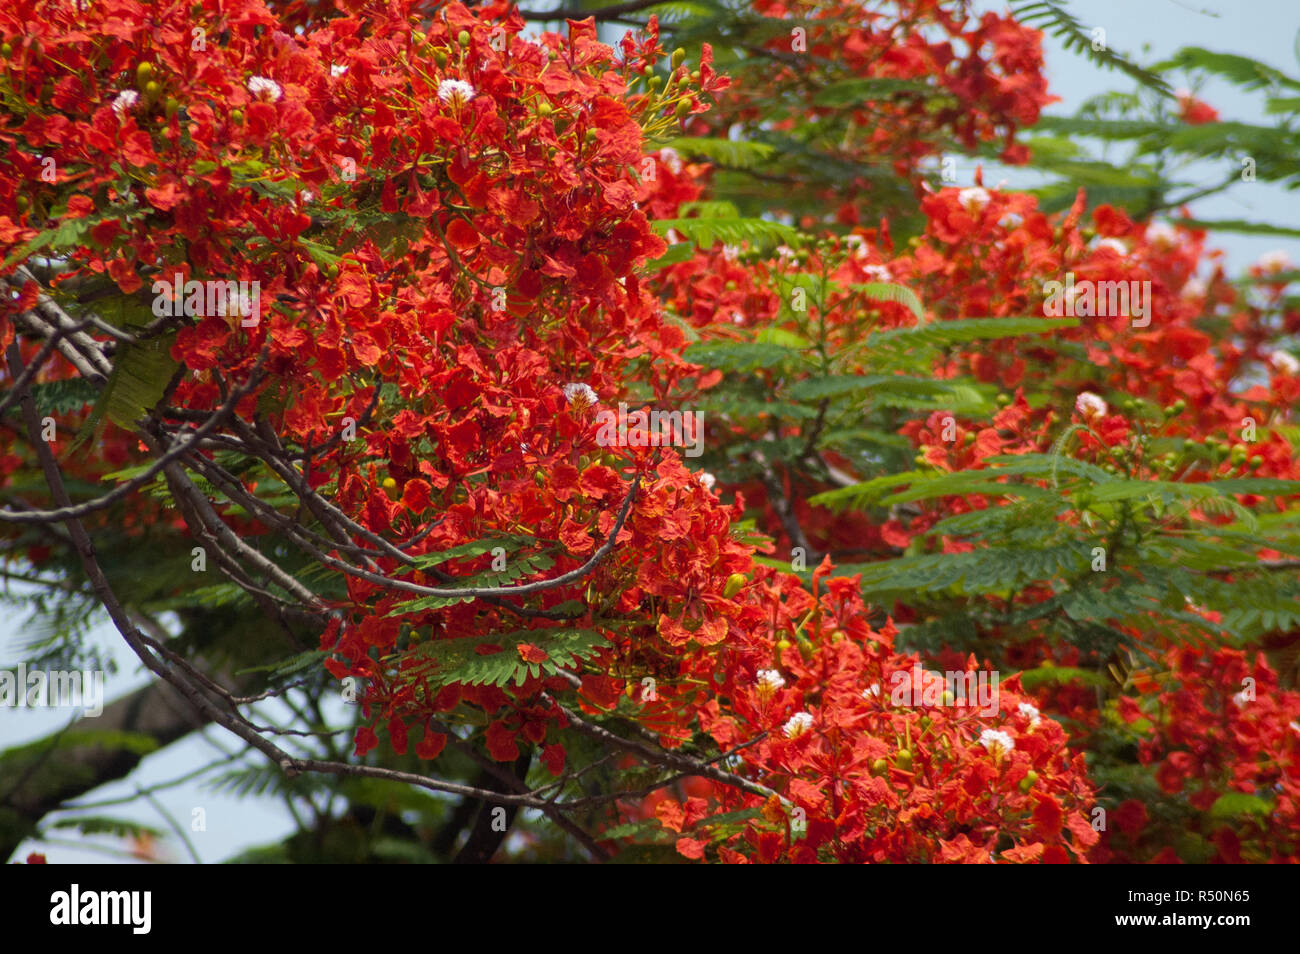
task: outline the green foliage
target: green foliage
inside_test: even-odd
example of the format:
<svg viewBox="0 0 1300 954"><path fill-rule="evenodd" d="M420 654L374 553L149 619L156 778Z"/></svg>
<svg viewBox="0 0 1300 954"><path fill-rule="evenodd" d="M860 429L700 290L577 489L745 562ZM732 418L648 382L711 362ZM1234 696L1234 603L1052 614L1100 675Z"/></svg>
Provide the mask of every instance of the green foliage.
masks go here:
<svg viewBox="0 0 1300 954"><path fill-rule="evenodd" d="M776 148L767 143L700 137L679 137L662 144L666 148L670 148L687 158L699 157L722 166L737 169L751 169L759 167L770 159Z"/></svg>
<svg viewBox="0 0 1300 954"><path fill-rule="evenodd" d="M1034 0L1034 2L1012 4L1012 11L1018 21L1032 25L1058 38L1067 49L1086 57L1102 68L1110 70L1118 69L1147 87L1172 97L1172 91L1167 82L1155 72L1138 66L1112 49L1108 43L1098 43L1089 29L1066 9L1066 5L1058 0Z"/></svg>
<svg viewBox="0 0 1300 954"><path fill-rule="evenodd" d="M424 643L419 647L420 671L432 687L458 683L473 685L521 685L529 678L538 678L578 664L608 646L604 638L597 630L558 628L518 631L481 637L444 639ZM525 642L547 653L546 661L534 663L525 661L517 648Z"/></svg>
<svg viewBox="0 0 1300 954"><path fill-rule="evenodd" d="M736 245L744 243L753 248L770 248L779 243L793 243L799 240L800 232L791 226L759 218L702 216L695 218L656 219L652 224L657 234L664 235L674 229L702 248L709 249L718 241Z"/></svg>
<svg viewBox="0 0 1300 954"><path fill-rule="evenodd" d="M83 408L85 405L93 403L99 393L98 387L92 382L83 378L78 377L46 382L39 382L31 385L30 390L38 414L42 416L50 414L63 414ZM8 414L17 414L20 406L16 401L8 409ZM6 390L0 392L0 398L10 393Z"/></svg>
<svg viewBox="0 0 1300 954"><path fill-rule="evenodd" d="M915 541L923 550L890 560L840 567L845 574L859 574L864 597L876 603L926 607L932 621L944 618L970 596L995 596L1005 600L1030 588L1048 595L1012 616L990 612L988 606L967 606L976 627L1040 620L1065 640L1090 649L1119 637L1118 626L1198 638L1212 633L1235 643L1251 643L1267 633L1300 624L1300 584L1260 563L1257 554L1264 550L1295 551L1297 542L1287 521L1260 521L1235 498L1247 494L1280 500L1300 498L1300 481L1240 478L1193 483L1107 473L1094 465L1058 454L1069 442L1058 439L1058 453L993 457L981 468L950 473L928 469L889 474L813 497L811 503L835 509L875 510L922 501L986 499L988 506L942 519ZM945 541L971 544L968 552L923 552ZM1191 609L1195 607L1221 615L1217 622ZM1235 516L1235 523L1222 524L1222 515Z"/></svg>

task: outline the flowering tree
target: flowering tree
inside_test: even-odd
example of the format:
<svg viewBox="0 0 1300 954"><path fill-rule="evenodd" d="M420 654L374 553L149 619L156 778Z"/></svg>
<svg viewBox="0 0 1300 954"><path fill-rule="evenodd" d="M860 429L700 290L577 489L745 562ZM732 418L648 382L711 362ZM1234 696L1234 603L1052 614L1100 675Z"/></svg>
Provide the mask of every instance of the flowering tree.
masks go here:
<svg viewBox="0 0 1300 954"><path fill-rule="evenodd" d="M1291 405L1300 391L1287 263L1264 261L1241 286L1214 267L1203 222L1151 218L1238 180L1180 195L1161 169L1246 142L1262 180L1291 176L1292 132L1228 124L1165 74L1214 71L1283 101L1300 82L1199 49L1145 70L1108 51L1088 53L1140 84L1124 123L1097 107L1048 121L1038 26L1074 39L1082 27L1056 2L975 18L961 2L707 4L661 24L651 3L529 12L508 4L228 1L163 7L119 0L85 5L22 1L0 12L0 250L5 350L0 471L6 566L44 626L31 666L96 666L79 634L101 609L158 683L81 735L8 751L0 824L11 852L54 809L191 729L162 715L169 695L240 740L249 757L219 780L239 792L274 788L305 811L302 833L256 857L487 861L496 856L748 862L1284 861L1295 853L1300 703L1292 648L1300 614ZM1053 179L1039 194L945 185L948 152L1030 162ZM1131 143L1128 173L1051 149L1053 132ZM268 726L253 708L271 698L290 715ZM605 43L597 23L639 23Z"/></svg>

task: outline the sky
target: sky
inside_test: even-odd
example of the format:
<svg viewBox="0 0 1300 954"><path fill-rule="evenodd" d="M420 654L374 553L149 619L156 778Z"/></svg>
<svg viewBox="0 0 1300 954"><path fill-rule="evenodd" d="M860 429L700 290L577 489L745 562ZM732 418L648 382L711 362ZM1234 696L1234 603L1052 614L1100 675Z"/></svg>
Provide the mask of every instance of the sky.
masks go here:
<svg viewBox="0 0 1300 954"><path fill-rule="evenodd" d="M1183 46L1248 56L1299 78L1300 4L1295 0L1074 0L1067 7L1087 29L1103 28L1108 47L1145 66L1165 60ZM1046 36L1044 46L1049 92L1062 99L1045 110L1049 115L1072 115L1088 98L1111 90L1131 92L1136 83L1120 72L1099 69L1083 56L1064 51L1054 37ZM1277 185L1259 182L1237 184L1225 193L1197 201L1189 207L1196 218L1208 220L1247 219L1293 228L1300 227L1300 191L1289 191ZM1300 264L1300 239L1212 232L1206 246L1224 249L1226 270L1231 275L1245 268L1265 252L1281 248ZM1278 120L1263 113L1264 94L1242 92L1230 83L1213 78L1196 92L1199 98L1218 110L1221 119L1268 125ZM1235 153L1217 164L1201 163L1189 168L1189 179L1204 187L1221 180L1241 164ZM997 176L1007 176L1009 189L1034 185L1040 180L1000 168ZM1005 10L1004 3L976 0L975 10ZM960 176L974 172L969 161L958 165L959 184L970 184ZM1186 77L1176 75L1169 80L1175 88L1186 86ZM1000 181L986 175L986 185Z"/></svg>
<svg viewBox="0 0 1300 954"><path fill-rule="evenodd" d="M137 792L183 779L215 760L227 763L239 747L233 737L213 729L198 733L146 758L126 780L103 787L78 801L86 805L134 797L134 804L106 804L95 813L126 818L166 831L179 826L188 842L169 834L158 848L164 858L184 863L221 861L249 847L277 840L293 831L293 822L283 805L269 798L236 798L215 793L204 782L213 772L153 791L153 801L135 797ZM1296 52L1300 5L1296 0L1074 0L1069 9L1088 27L1104 27L1109 45L1147 64L1165 58L1184 45L1252 56L1293 75L1300 75ZM1258 182L1237 184L1229 193L1196 202L1193 212L1203 219L1255 219L1292 227L1300 226L1300 194ZM1113 89L1129 90L1132 84L1123 74L1098 70L1085 58L1066 52L1049 36L1044 45L1050 91L1063 99L1047 112L1068 116L1088 97ZM52 863L117 863L131 860L120 840L104 837L84 839L68 830L57 843L40 846ZM41 738L75 718L68 710L0 709L0 748ZM1300 240L1240 235L1212 234L1209 245L1225 249L1229 274L1239 271L1266 251L1282 249L1300 263ZM90 634L118 662L119 674L107 678L106 697L110 702L147 683L147 678L106 620ZM1226 83L1211 82L1198 93L1226 119L1266 123L1256 94L1238 94ZM0 669L14 670L23 653L19 617L0 618ZM1205 185L1225 175L1218 167L1208 164L1194 177ZM975 166L966 160L958 163L958 185L971 184ZM1001 171L1012 189L1030 184L1013 170ZM1003 10L1004 4L976 0L975 9ZM275 708L268 708L260 720L263 724L276 718ZM38 846L28 843L16 855L20 859ZM204 830L193 829L200 809Z"/></svg>

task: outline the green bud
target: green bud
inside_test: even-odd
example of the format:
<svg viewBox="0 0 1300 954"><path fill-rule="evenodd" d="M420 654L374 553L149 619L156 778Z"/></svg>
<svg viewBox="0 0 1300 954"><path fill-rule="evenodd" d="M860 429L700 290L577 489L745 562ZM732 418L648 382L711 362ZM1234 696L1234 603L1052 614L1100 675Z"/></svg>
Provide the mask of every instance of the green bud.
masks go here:
<svg viewBox="0 0 1300 954"><path fill-rule="evenodd" d="M463 48L468 48L471 41L471 37L468 31L463 30L458 33L458 43Z"/></svg>
<svg viewBox="0 0 1300 954"><path fill-rule="evenodd" d="M684 61L686 54L685 50L682 48L678 48L671 54L671 67L675 70L681 66Z"/></svg>

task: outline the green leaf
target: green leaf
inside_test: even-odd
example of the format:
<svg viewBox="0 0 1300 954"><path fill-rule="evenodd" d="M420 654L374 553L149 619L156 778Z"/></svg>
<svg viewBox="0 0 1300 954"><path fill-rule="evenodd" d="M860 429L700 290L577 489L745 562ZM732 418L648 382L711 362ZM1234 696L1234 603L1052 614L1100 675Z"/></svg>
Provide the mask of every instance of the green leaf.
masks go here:
<svg viewBox="0 0 1300 954"><path fill-rule="evenodd" d="M1272 813L1272 805L1267 801L1255 795L1239 792L1227 792L1219 797L1210 808L1211 817L1217 819L1230 819L1250 815L1256 815L1266 817Z"/></svg>
<svg viewBox="0 0 1300 954"><path fill-rule="evenodd" d="M445 639L419 645L418 656L428 667L427 674L432 683L438 686L460 683L472 685L521 685L529 678L552 674L593 656L609 645L598 631L586 629L559 628L554 629L522 630L508 633L469 638ZM528 642L547 653L547 661L540 663L527 663L519 656L518 645ZM499 653L479 654L478 650L500 647Z"/></svg>
<svg viewBox="0 0 1300 954"><path fill-rule="evenodd" d="M819 88L813 98L813 104L820 106L856 106L874 101L899 97L940 97L951 98L952 94L945 90L937 88L924 80L881 77L868 77L843 80L830 83Z"/></svg>
<svg viewBox="0 0 1300 954"><path fill-rule="evenodd" d="M1013 4L1012 11L1017 21L1049 33L1058 38L1066 49L1084 56L1105 69L1118 69L1147 87L1171 99L1174 93L1168 83L1158 74L1135 64L1106 45L1095 49L1092 33L1081 22L1065 9L1060 0L1035 0L1035 2Z"/></svg>
<svg viewBox="0 0 1300 954"><path fill-rule="evenodd" d="M746 372L761 368L768 369L778 367L790 362L805 362L809 359L802 350L774 344L756 342L726 343L709 342L692 346L684 351L683 357L690 362L729 371Z"/></svg>
<svg viewBox="0 0 1300 954"><path fill-rule="evenodd" d="M49 823L50 829L74 829L85 835L105 834L120 837L136 837L147 835L156 838L161 837L162 833L160 829L143 824L134 820L102 816L75 816L67 818L62 818Z"/></svg>
<svg viewBox="0 0 1300 954"><path fill-rule="evenodd" d="M1032 692L1043 686L1050 685L1063 685L1076 682L1089 686L1105 686L1109 680L1103 675L1093 671L1072 667L1043 666L1023 671L1020 675L1021 685L1027 690Z"/></svg>
<svg viewBox="0 0 1300 954"><path fill-rule="evenodd" d="M93 403L99 393L99 387L93 382L83 378L77 377L31 384L31 394L39 415L68 413ZM5 390L0 395L6 395L10 392Z"/></svg>
<svg viewBox="0 0 1300 954"><path fill-rule="evenodd" d="M940 321L903 328L888 329L872 333L867 340L867 347L908 349L922 346L941 347L978 340L996 339L1023 335L1048 333L1079 325L1079 318L1054 319L1020 316L1000 318L972 318L949 321Z"/></svg>
<svg viewBox="0 0 1300 954"><path fill-rule="evenodd" d="M703 249L709 249L718 241L736 245L746 242L756 248L767 248L779 243L791 244L799 240L801 233L793 227L759 218L733 217L729 218L680 218L656 220L651 223L655 231L665 237L669 231L674 229Z"/></svg>
<svg viewBox="0 0 1300 954"><path fill-rule="evenodd" d="M414 557L415 564L422 569L427 569L454 559L476 558L487 554L499 547L504 549L507 553L516 551L526 546L534 545L538 542L536 537L513 534L504 534L499 536L473 541L443 550L427 553Z"/></svg>
<svg viewBox="0 0 1300 954"><path fill-rule="evenodd" d="M661 256L647 263L645 269L647 273L652 273L673 265L689 260L696 251L689 242L681 242L669 246L666 252Z"/></svg>
<svg viewBox="0 0 1300 954"><path fill-rule="evenodd" d="M259 672L268 672L276 676L283 676L290 675L320 664L331 654L321 650L308 650L282 660L267 664L238 670L237 675Z"/></svg>
<svg viewBox="0 0 1300 954"><path fill-rule="evenodd" d="M1211 51L1200 47L1186 47L1179 50L1169 59L1153 66L1154 70L1163 71L1177 69L1189 70L1196 69L1217 74L1248 90L1252 90L1277 85L1300 89L1300 82L1279 70L1245 56Z"/></svg>
<svg viewBox="0 0 1300 954"><path fill-rule="evenodd" d="M7 271L13 266L26 260L30 255L48 248L57 251L76 248L87 244L86 240L91 228L99 222L101 217L97 216L89 216L78 219L66 219L53 228L44 230L9 256L0 266L0 271Z"/></svg>
<svg viewBox="0 0 1300 954"><path fill-rule="evenodd" d="M1300 229L1238 219L1226 220L1178 219L1178 225L1188 228L1235 232L1245 234L1272 235L1300 238Z"/></svg>
<svg viewBox="0 0 1300 954"><path fill-rule="evenodd" d="M690 137L678 137L663 144L685 157L702 157L720 165L736 169L754 169L766 163L775 151L774 147L765 143L749 141L735 141L727 139Z"/></svg>
<svg viewBox="0 0 1300 954"><path fill-rule="evenodd" d="M852 284L848 286L870 300L902 304L911 311L919 323L923 323L927 320L921 299L910 289L900 284L884 282Z"/></svg>
<svg viewBox="0 0 1300 954"><path fill-rule="evenodd" d="M158 402L179 365L171 355L171 336L128 344L120 349L104 393L106 401L105 410L109 419L127 431L134 430L137 421L146 415Z"/></svg>

